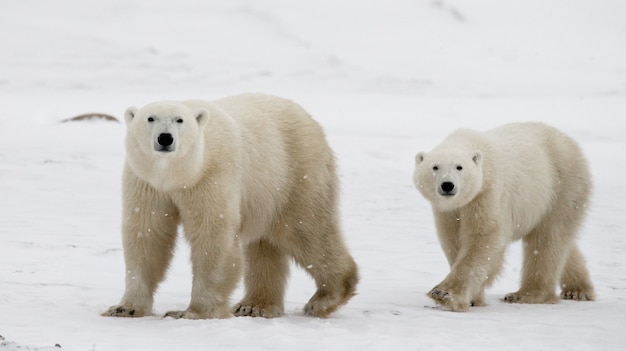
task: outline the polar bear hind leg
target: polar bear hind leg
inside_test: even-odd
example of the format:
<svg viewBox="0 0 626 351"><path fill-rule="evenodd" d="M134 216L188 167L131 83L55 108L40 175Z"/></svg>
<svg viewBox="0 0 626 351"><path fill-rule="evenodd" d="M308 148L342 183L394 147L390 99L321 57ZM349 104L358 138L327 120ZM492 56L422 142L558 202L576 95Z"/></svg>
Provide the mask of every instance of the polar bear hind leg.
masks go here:
<svg viewBox="0 0 626 351"><path fill-rule="evenodd" d="M283 298L288 272L288 258L291 258L315 280L317 289L304 308L304 314L325 318L354 296L359 278L356 264L349 253L343 240L338 217L336 179L312 177L300 185L300 190L292 193L282 212L277 216L270 228L271 233L259 243L250 245L247 252L248 268L252 269L246 276L246 297L235 308L235 315L262 315L266 317L273 317L283 313Z"/></svg>
<svg viewBox="0 0 626 351"><path fill-rule="evenodd" d="M233 309L235 316L247 316L271 318L278 317L284 313L284 296L289 268L289 257L293 258L295 262L314 278L317 290L303 309L306 315L325 318L355 295L356 287L359 279L356 264L348 252L341 239L341 234L336 221L331 221L332 214L320 211L315 216L311 216L312 221L298 220L281 220L277 222L271 239L265 239L249 244L246 250L247 268L245 277L246 295Z"/></svg>
<svg viewBox="0 0 626 351"><path fill-rule="evenodd" d="M297 230L294 237L301 241L298 245L294 245L292 252L295 262L314 278L317 290L304 307L304 314L325 318L342 305L346 304L355 294L357 284L359 279L356 264L343 245L339 245L333 240L308 240L306 233ZM319 227L316 234L326 231L330 236L337 237L341 236L338 228L332 223L327 223L328 225ZM313 251L306 248L318 246ZM324 254L319 255L320 251Z"/></svg>
<svg viewBox="0 0 626 351"><path fill-rule="evenodd" d="M286 206L290 208L299 210L285 212L283 218L277 225L275 229L284 231L285 243L285 249L298 265L308 273L315 281L317 289L304 308L305 314L317 317L326 317L342 305L347 303L350 298L355 295L356 287L359 279L357 266L344 244L340 227L336 199L337 193L335 187L331 186L329 193L317 194L308 192L296 193L291 200L292 203L302 203L311 202L311 206Z"/></svg>
<svg viewBox="0 0 626 351"><path fill-rule="evenodd" d="M246 266L244 281L246 289L246 294L242 300L233 307L233 314L236 316L246 316L272 318L281 316L284 312L284 297L285 289L289 272L289 263L287 255L275 245L266 239L263 239L249 244L244 250L244 254L246 258Z"/></svg>
<svg viewBox="0 0 626 351"><path fill-rule="evenodd" d="M519 291L506 295L503 301L518 303L559 303L559 297L555 293L558 283L560 283L563 290L561 296L567 299L580 300L592 300L594 295L593 288L584 260L575 242L582 218L571 218L571 216L563 216L559 213L548 215L539 226L523 238L524 253L521 286Z"/></svg>
<svg viewBox="0 0 626 351"><path fill-rule="evenodd" d="M516 292L508 294L504 297L504 302L533 304L542 303L558 303L559 299L555 292L558 281L572 247L574 238L565 239L568 235L564 233L567 229L565 223L552 223L555 221L548 221L541 224L523 238L523 263L521 283L520 289Z"/></svg>

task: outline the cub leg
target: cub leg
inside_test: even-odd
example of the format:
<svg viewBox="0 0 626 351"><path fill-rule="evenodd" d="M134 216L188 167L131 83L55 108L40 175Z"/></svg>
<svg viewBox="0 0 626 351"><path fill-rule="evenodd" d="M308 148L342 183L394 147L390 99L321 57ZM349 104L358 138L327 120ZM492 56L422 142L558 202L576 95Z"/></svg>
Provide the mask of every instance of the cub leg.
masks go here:
<svg viewBox="0 0 626 351"><path fill-rule="evenodd" d="M500 231L499 225L486 217L465 215L454 221L461 222L458 227L458 232L447 235L448 241L455 240L454 245L448 244L447 247L453 247L452 252L456 251L456 257L448 256L449 260L453 259L450 271L446 278L429 292L428 296L432 298L445 309L453 311L467 311L470 306L484 306L484 288L491 283L499 273L503 265L508 236ZM439 235L441 240L442 235L440 231ZM438 225L438 231L442 227Z"/></svg>
<svg viewBox="0 0 626 351"><path fill-rule="evenodd" d="M497 240L489 240L476 235L475 240L470 247L462 248L459 252L456 262L452 265L451 270L444 280L432 289L427 295L444 308L453 311L467 311L470 306L484 306L484 289L500 272L504 259L505 245Z"/></svg>
<svg viewBox="0 0 626 351"><path fill-rule="evenodd" d="M549 221L541 224L523 238L523 264L520 290L507 294L504 298L504 302L536 304L540 303L558 303L560 299L555 292L559 279L563 272L567 260L572 252L574 236L570 234L570 230L564 221Z"/></svg>

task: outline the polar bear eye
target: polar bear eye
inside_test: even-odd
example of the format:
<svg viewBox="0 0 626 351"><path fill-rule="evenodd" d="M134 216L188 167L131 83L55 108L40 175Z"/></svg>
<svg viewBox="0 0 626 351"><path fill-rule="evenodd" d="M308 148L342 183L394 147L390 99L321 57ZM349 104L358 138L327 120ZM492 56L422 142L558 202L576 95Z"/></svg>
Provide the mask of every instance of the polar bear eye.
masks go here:
<svg viewBox="0 0 626 351"><path fill-rule="evenodd" d="M459 171L460 171L464 168L463 167L459 165L455 168Z"/></svg>
<svg viewBox="0 0 626 351"><path fill-rule="evenodd" d="M155 118L154 120L154 117L150 117L146 120L148 120L148 122L154 122Z"/></svg>
<svg viewBox="0 0 626 351"><path fill-rule="evenodd" d="M179 124L182 124L183 123L183 119L181 118L179 118L175 121Z"/></svg>
<svg viewBox="0 0 626 351"><path fill-rule="evenodd" d="M436 171L440 168L436 165L431 168L435 171Z"/></svg>

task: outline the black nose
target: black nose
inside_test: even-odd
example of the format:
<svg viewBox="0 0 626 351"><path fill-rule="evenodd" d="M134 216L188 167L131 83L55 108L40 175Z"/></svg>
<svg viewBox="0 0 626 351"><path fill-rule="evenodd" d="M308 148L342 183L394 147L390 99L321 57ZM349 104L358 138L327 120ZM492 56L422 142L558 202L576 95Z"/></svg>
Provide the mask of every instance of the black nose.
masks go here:
<svg viewBox="0 0 626 351"><path fill-rule="evenodd" d="M454 183L450 182L443 182L441 185L441 189L446 193L450 193L454 188Z"/></svg>
<svg viewBox="0 0 626 351"><path fill-rule="evenodd" d="M172 145L174 140L171 134L169 133L162 133L158 136L157 140L159 144L160 145L164 146L168 146Z"/></svg>

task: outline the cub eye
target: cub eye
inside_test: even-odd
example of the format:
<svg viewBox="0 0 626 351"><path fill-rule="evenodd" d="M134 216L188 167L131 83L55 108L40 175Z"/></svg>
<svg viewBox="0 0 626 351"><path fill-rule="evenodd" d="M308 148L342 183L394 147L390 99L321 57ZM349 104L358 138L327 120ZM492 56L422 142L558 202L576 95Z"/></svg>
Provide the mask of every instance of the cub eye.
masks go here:
<svg viewBox="0 0 626 351"><path fill-rule="evenodd" d="M455 168L459 171L460 171L464 168L463 167L459 165Z"/></svg>
<svg viewBox="0 0 626 351"><path fill-rule="evenodd" d="M183 119L181 118L179 118L175 121L179 124L182 124L183 123Z"/></svg>
<svg viewBox="0 0 626 351"><path fill-rule="evenodd" d="M148 120L148 122L154 122L155 119L152 117L150 117L146 120Z"/></svg>
<svg viewBox="0 0 626 351"><path fill-rule="evenodd" d="M436 165L431 168L435 171L436 171L440 168Z"/></svg>

